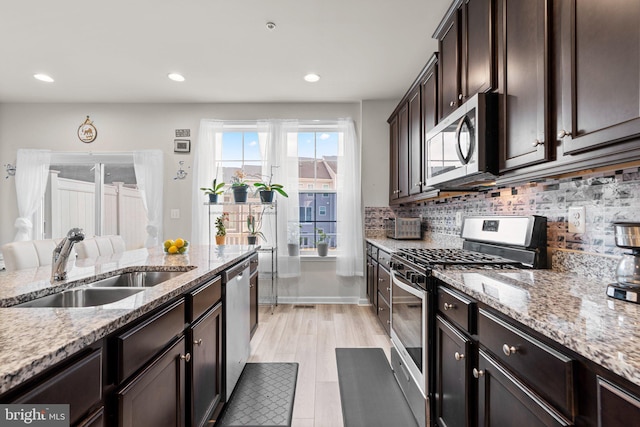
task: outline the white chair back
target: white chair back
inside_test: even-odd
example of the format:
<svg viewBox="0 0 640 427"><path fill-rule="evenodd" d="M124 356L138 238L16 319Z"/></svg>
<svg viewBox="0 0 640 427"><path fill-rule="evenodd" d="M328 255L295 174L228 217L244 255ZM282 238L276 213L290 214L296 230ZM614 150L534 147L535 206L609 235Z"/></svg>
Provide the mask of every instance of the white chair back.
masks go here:
<svg viewBox="0 0 640 427"><path fill-rule="evenodd" d="M116 235L109 235L105 236L97 236L83 240L83 241L76 243L75 248L78 259L91 258L95 258L99 256L108 255L124 252L126 250L126 246L122 236Z"/></svg>
<svg viewBox="0 0 640 427"><path fill-rule="evenodd" d="M1 249L5 265L6 271L12 271L39 267L44 266L51 265L52 261L53 250L62 239L47 239L43 240L36 240L12 242L3 245ZM71 257L75 256L73 250Z"/></svg>

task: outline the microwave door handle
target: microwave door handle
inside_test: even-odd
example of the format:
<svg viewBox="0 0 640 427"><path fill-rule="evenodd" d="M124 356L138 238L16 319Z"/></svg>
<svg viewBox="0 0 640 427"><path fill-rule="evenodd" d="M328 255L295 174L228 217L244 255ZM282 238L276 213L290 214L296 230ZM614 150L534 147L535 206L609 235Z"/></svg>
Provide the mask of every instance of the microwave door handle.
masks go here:
<svg viewBox="0 0 640 427"><path fill-rule="evenodd" d="M459 122L456 131L456 152L459 159L462 165L467 165L472 155L474 149L473 144L473 138L470 138L470 143L471 145L469 151L466 156L462 154L461 139L462 128L466 125L467 129L471 132L471 124L467 114L461 118Z"/></svg>

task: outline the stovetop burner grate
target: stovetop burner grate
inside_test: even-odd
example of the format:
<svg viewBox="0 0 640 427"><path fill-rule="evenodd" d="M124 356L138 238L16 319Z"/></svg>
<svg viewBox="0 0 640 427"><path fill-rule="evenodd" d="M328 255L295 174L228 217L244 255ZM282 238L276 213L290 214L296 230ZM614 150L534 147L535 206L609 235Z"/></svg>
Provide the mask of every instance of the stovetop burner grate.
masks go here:
<svg viewBox="0 0 640 427"><path fill-rule="evenodd" d="M446 266L476 266L495 267L499 268L520 265L521 263L498 256L463 249L449 248L435 248L431 249L423 248L411 248L409 249L402 249L395 254L398 258L407 260L413 263L425 267Z"/></svg>

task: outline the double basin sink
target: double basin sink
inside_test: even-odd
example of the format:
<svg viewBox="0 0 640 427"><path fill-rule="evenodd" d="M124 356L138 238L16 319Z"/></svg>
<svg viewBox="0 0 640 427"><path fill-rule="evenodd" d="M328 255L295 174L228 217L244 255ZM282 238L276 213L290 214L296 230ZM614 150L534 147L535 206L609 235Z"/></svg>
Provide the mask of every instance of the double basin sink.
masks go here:
<svg viewBox="0 0 640 427"><path fill-rule="evenodd" d="M89 283L77 288L70 289L13 306L17 308L28 307L60 307L64 308L100 306L116 302L120 300L143 291L147 288L155 286L184 273L184 271L134 271L124 273Z"/></svg>

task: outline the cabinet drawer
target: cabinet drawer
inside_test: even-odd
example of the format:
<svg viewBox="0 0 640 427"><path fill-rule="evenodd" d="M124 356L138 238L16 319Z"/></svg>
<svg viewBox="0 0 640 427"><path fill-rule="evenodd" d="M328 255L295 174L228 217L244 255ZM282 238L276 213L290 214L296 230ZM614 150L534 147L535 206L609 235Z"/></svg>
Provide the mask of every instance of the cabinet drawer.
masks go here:
<svg viewBox="0 0 640 427"><path fill-rule="evenodd" d="M472 334L476 334L477 303L456 292L444 287L438 287L438 310L442 315L462 328Z"/></svg>
<svg viewBox="0 0 640 427"><path fill-rule="evenodd" d="M485 310L480 309L478 319L478 335L480 343L496 356L506 366L544 398L562 412L566 417L573 418L575 411L573 387L573 363L571 359L532 337L514 326L503 321Z"/></svg>
<svg viewBox="0 0 640 427"><path fill-rule="evenodd" d="M185 310L184 298L163 309L158 313L138 325L115 337L115 344L117 355L116 383L120 383L141 367L168 344L171 340L182 332L184 328Z"/></svg>
<svg viewBox="0 0 640 427"><path fill-rule="evenodd" d="M220 300L222 295L222 282L221 277L216 277L193 291L187 294L187 322L191 323L197 319Z"/></svg>
<svg viewBox="0 0 640 427"><path fill-rule="evenodd" d="M391 277L389 272L385 269L378 267L378 291L383 297L387 302L390 302Z"/></svg>
<svg viewBox="0 0 640 427"><path fill-rule="evenodd" d="M382 251L384 250L379 250L378 257L378 259L379 265L383 266L387 271L390 271L390 266L391 256L389 253Z"/></svg>
<svg viewBox="0 0 640 427"><path fill-rule="evenodd" d="M386 301L381 296L378 292L378 303L377 314L380 321L387 334L390 335L390 308Z"/></svg>
<svg viewBox="0 0 640 427"><path fill-rule="evenodd" d="M376 260L378 259L378 255L379 251L378 247L369 244L367 250L367 254Z"/></svg>
<svg viewBox="0 0 640 427"><path fill-rule="evenodd" d="M11 403L40 404L70 404L70 425L76 423L97 403L102 400L102 349L97 349L68 366L59 370L48 379L44 381Z"/></svg>

